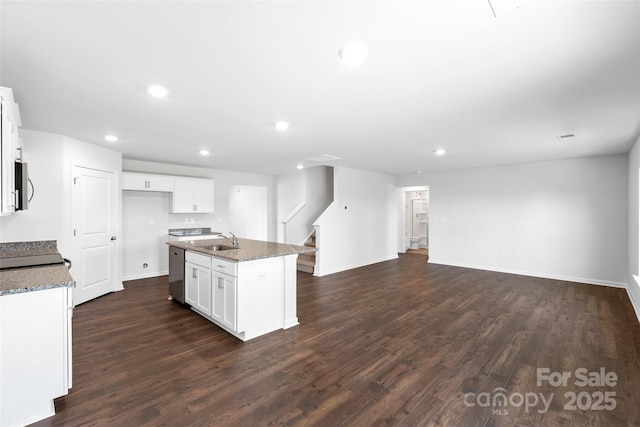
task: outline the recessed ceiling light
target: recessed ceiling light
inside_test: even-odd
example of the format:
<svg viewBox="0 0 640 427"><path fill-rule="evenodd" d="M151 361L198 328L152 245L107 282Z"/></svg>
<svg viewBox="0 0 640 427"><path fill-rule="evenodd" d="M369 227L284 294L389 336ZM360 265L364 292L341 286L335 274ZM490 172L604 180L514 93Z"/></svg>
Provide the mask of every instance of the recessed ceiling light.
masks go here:
<svg viewBox="0 0 640 427"><path fill-rule="evenodd" d="M203 156L208 156L210 154L209 150L205 149L203 149L199 151L199 154Z"/></svg>
<svg viewBox="0 0 640 427"><path fill-rule="evenodd" d="M288 129L290 125L288 122L284 121L279 121L275 123L275 128L278 130L283 131Z"/></svg>
<svg viewBox="0 0 640 427"><path fill-rule="evenodd" d="M118 137L114 135L108 134L110 135L105 135L104 139L105 138L108 142L116 142L118 141Z"/></svg>
<svg viewBox="0 0 640 427"><path fill-rule="evenodd" d="M352 42L354 43L349 43L342 47L338 52L340 57L347 66L355 66L360 64L364 61L368 54L368 48L364 44L356 42Z"/></svg>
<svg viewBox="0 0 640 427"><path fill-rule="evenodd" d="M299 170L301 170L305 167L301 164L299 164L295 167Z"/></svg>
<svg viewBox="0 0 640 427"><path fill-rule="evenodd" d="M434 152L436 155L441 156L445 154L446 154L446 150L441 148L434 151Z"/></svg>
<svg viewBox="0 0 640 427"><path fill-rule="evenodd" d="M162 98L166 97L169 93L168 89L164 87L157 85L152 85L147 88L148 93L157 98Z"/></svg>

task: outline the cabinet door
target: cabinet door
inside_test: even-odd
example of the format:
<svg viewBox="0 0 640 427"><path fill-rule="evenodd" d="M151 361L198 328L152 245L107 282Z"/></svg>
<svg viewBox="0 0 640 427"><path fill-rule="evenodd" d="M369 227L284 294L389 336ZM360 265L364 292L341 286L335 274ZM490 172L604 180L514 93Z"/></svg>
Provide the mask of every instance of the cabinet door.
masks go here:
<svg viewBox="0 0 640 427"><path fill-rule="evenodd" d="M185 262L185 302L192 306L197 306L198 296L198 280L199 276L197 271L198 271L199 266L196 265L189 262Z"/></svg>
<svg viewBox="0 0 640 427"><path fill-rule="evenodd" d="M198 296L196 308L204 314L211 317L212 311L212 289L211 270L199 266L198 273Z"/></svg>
<svg viewBox="0 0 640 427"><path fill-rule="evenodd" d="M172 213L214 213L214 179L187 178L177 177L174 180L174 191L173 198Z"/></svg>
<svg viewBox="0 0 640 427"><path fill-rule="evenodd" d="M212 318L221 324L235 331L236 329L236 278L223 274L213 273L213 297Z"/></svg>
<svg viewBox="0 0 640 427"><path fill-rule="evenodd" d="M214 213L214 187L213 180L207 179L193 179L193 203L195 206L195 212L200 213Z"/></svg>
<svg viewBox="0 0 640 427"><path fill-rule="evenodd" d="M191 179L185 178L175 178L174 182L173 205L172 213L191 213L195 212L193 200L193 187Z"/></svg>
<svg viewBox="0 0 640 427"><path fill-rule="evenodd" d="M168 192L173 192L174 190L173 177L165 175L157 175L127 172L123 172L122 179L123 190L149 191Z"/></svg>

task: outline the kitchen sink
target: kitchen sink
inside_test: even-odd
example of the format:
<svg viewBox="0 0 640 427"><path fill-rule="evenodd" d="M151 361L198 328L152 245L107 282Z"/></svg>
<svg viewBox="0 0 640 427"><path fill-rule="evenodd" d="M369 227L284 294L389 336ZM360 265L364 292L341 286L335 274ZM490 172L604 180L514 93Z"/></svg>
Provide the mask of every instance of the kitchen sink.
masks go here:
<svg viewBox="0 0 640 427"><path fill-rule="evenodd" d="M241 249L239 248L240 247L221 244L214 244L210 245L205 245L201 246L202 248L213 251L219 251L228 250Z"/></svg>

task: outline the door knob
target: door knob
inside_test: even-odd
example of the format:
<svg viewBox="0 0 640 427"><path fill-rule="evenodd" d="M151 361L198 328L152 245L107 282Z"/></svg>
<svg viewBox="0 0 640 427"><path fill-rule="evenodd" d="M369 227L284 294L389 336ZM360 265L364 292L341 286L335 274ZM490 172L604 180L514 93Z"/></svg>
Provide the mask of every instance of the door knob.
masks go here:
<svg viewBox="0 0 640 427"><path fill-rule="evenodd" d="M112 241L114 241L118 238L116 236L112 236L110 239Z"/></svg>

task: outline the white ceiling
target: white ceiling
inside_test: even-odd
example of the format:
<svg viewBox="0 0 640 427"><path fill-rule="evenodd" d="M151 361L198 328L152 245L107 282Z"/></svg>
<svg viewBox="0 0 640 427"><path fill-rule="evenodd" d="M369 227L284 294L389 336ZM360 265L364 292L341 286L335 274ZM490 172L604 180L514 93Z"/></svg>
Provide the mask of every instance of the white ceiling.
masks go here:
<svg viewBox="0 0 640 427"><path fill-rule="evenodd" d="M640 134L640 1L530 1L495 18L487 0L426 1L78 1L1 1L0 85L13 88L21 109L23 128L62 134L121 151L124 158L269 174L288 173L307 157L326 154L343 158L330 164L394 174L526 162L627 152ZM361 66L349 69L341 62L337 51L349 40L367 44L370 54ZM147 84L164 84L172 93L160 101L145 92ZM292 125L285 133L274 130L273 122L286 119ZM107 143L103 137L108 132L120 136L118 143ZM577 136L571 141L559 142L556 136L571 133ZM197 152L206 146L213 153L204 159ZM443 146L449 152L438 158L432 152Z"/></svg>

